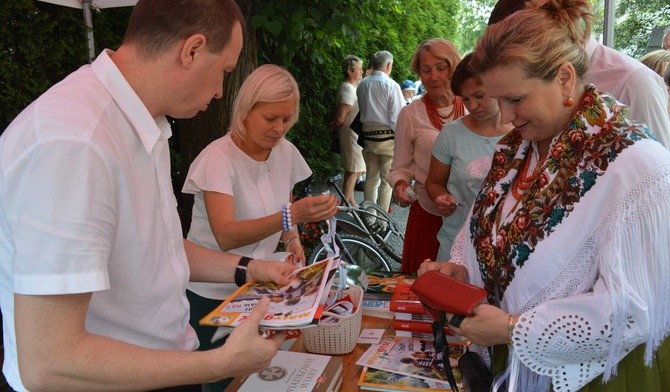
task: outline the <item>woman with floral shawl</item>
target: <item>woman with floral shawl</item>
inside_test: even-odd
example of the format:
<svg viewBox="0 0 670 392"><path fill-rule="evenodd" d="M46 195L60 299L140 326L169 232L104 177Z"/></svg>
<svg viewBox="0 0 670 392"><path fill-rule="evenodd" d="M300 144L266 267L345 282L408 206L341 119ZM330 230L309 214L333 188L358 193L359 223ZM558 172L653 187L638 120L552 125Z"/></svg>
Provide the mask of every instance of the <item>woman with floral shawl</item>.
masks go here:
<svg viewBox="0 0 670 392"><path fill-rule="evenodd" d="M471 67L480 76L491 97L498 99L504 122L512 122L515 129L502 138L496 148L490 172L452 249L451 262L423 263L418 273L434 269L487 289L490 303L476 306L473 317L450 319L454 333L482 346L492 346L497 388L506 383L509 391L662 391L670 386L670 308L667 304L670 292L670 153L651 137L649 128L626 117L626 106L582 80L589 59L577 40L591 24L572 24L578 17L590 21L589 4L583 0L552 0L540 8L522 10L489 28L476 47Z"/></svg>

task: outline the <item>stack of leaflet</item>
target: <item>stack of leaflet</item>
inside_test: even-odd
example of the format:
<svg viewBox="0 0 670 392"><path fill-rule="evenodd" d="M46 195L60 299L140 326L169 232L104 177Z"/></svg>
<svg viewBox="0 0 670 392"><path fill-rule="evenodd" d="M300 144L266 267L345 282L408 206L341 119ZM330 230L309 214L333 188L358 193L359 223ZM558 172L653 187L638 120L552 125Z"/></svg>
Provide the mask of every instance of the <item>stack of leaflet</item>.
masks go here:
<svg viewBox="0 0 670 392"><path fill-rule="evenodd" d="M411 285L416 277L412 275L398 272L382 271L374 271L368 273L367 277L368 281L368 285L363 297L362 307L363 307L363 315L390 319L394 318L394 312L390 310L390 306L391 296L398 284L404 284Z"/></svg>
<svg viewBox="0 0 670 392"><path fill-rule="evenodd" d="M411 284L402 283L397 285L391 297L389 308L394 314L392 325L397 336L406 337L412 337L420 339L433 340L432 325L432 321L427 314L423 306L416 295L410 290ZM446 333L450 335L449 329L445 329Z"/></svg>

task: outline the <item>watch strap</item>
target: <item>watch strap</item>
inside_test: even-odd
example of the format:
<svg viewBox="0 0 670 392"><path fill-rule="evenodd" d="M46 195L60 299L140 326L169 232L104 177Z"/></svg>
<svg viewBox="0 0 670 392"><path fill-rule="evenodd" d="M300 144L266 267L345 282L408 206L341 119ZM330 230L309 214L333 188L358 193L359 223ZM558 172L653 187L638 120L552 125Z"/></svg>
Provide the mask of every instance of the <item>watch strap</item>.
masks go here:
<svg viewBox="0 0 670 392"><path fill-rule="evenodd" d="M253 259L249 257L242 256L239 261L236 267L234 277L235 284L240 287L246 283L248 263Z"/></svg>

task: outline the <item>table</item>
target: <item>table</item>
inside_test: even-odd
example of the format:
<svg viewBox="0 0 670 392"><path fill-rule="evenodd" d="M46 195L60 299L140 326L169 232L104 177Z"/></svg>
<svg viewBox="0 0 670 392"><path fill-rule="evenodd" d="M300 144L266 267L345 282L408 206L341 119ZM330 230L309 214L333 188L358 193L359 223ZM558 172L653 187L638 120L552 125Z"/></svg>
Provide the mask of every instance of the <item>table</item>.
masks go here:
<svg viewBox="0 0 670 392"><path fill-rule="evenodd" d="M343 377L341 391L354 391L358 390L358 381L361 373L362 367L355 364L361 356L370 346L366 344L356 344L354 349L350 354L335 355L343 358ZM392 319L387 319L363 315L362 319L361 328L386 329L385 335L394 334L392 326ZM305 352L302 336L299 336L290 348L291 351L298 351Z"/></svg>

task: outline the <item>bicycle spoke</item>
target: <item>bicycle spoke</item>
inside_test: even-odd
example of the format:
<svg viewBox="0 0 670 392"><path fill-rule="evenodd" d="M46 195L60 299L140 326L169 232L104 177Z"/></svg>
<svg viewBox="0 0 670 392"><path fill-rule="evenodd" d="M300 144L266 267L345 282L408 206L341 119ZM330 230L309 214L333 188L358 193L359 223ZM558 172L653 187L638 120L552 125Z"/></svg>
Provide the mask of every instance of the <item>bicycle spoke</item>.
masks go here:
<svg viewBox="0 0 670 392"><path fill-rule="evenodd" d="M339 243L340 241L343 260L351 264L358 265L367 272L372 271L391 271L392 269L389 258L376 244L364 238L345 234L336 236ZM326 248L322 245L316 248L310 259L311 263L318 261L326 257Z"/></svg>

